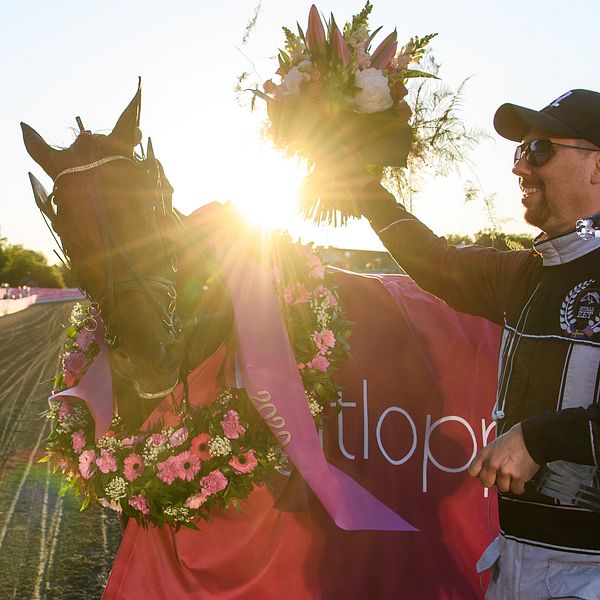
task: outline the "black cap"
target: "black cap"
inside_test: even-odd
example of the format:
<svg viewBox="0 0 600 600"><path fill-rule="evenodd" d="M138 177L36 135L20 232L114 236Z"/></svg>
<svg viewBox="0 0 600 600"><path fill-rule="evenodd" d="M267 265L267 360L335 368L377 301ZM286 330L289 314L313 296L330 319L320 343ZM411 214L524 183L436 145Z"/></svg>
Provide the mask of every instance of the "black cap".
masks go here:
<svg viewBox="0 0 600 600"><path fill-rule="evenodd" d="M584 139L600 147L600 93L588 90L576 89L565 93L554 100L544 108L538 111L511 104L503 104L496 112L494 119L494 127L499 134L509 140L520 142L531 128L547 134L562 137Z"/></svg>

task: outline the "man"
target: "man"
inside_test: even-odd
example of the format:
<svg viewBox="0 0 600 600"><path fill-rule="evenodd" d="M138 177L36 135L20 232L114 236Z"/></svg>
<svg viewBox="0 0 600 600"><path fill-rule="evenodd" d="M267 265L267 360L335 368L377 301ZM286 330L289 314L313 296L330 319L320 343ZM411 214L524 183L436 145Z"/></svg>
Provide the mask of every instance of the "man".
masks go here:
<svg viewBox="0 0 600 600"><path fill-rule="evenodd" d="M477 247L459 249L449 246L403 208L375 181L366 186L359 207L395 259L421 287L441 298L457 310L487 318L503 326L495 417L498 437L476 456L468 471L486 487L496 486L499 492L500 535L481 558L478 569L494 567L486 598L600 598L600 513L540 494L525 485L544 463L570 465L575 474L588 475L600 461L600 238L582 239L575 230L576 220L600 213L600 93L572 89L539 111L504 103L495 114L494 125L501 136L520 143L516 151L513 173L519 177L526 220L543 231L534 244L535 251L501 251Z"/></svg>

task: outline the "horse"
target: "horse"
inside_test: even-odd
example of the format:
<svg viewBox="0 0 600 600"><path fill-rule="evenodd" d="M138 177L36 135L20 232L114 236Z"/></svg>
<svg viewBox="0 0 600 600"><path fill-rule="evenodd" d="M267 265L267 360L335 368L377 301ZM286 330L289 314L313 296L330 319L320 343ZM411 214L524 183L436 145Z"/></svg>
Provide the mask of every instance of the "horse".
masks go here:
<svg viewBox="0 0 600 600"><path fill-rule="evenodd" d="M140 424L161 398L165 397L192 367L211 354L231 332L231 312L225 287L211 273L212 260L202 246L203 231L194 231L194 238L186 227L185 217L172 206L172 188L149 140L145 159L136 155L135 150L141 139L139 123L142 90L140 86L108 136L83 129L69 148L55 150L28 124L21 123L24 142L29 154L54 181L50 196L30 173L37 204L59 237L62 251L85 296L96 306L105 326L111 365L120 403L119 412L132 426Z"/></svg>
<svg viewBox="0 0 600 600"><path fill-rule="evenodd" d="M485 420L493 396L498 332L487 323L455 313L438 300L419 290L406 276L363 276L338 270L334 275L341 302L354 326L351 357L340 367L341 412L324 423L323 448L328 460L421 528L421 533L345 531L335 525L301 477L282 475L271 491L265 487L253 490L241 516L233 511L214 513L214 522L198 531L161 526L145 530L129 519L107 588L106 600L143 595L188 598L360 598L477 598L480 581L471 568L486 541L485 527L473 528L472 521L486 522L488 507L478 486L463 476L479 429L485 444L489 430ZM79 120L80 132L70 148L54 149L30 126L21 123L26 150L54 181L51 194L30 174L36 203L58 235L63 252L82 289L102 320L119 414L132 429L139 428L178 384L185 384L189 372L210 362L224 345L236 345L235 299L220 267L227 261L225 248L235 240L239 251L257 254L256 241L230 209L208 210L200 220L184 216L173 207L171 186L149 140L145 156L139 156L141 91L140 87L108 135L90 133ZM456 431L438 432L449 424L467 431L467 442ZM478 377L463 378L465 369L477 369ZM207 370L212 378L222 376L217 368ZM344 505L343 492L332 501ZM254 343L263 343L259 330Z"/></svg>

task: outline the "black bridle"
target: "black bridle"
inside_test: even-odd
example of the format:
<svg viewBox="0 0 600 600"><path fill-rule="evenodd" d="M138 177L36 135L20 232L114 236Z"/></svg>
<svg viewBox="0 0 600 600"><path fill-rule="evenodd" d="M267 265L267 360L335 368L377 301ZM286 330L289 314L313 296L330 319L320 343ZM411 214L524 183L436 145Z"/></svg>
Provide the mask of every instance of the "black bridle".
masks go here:
<svg viewBox="0 0 600 600"><path fill-rule="evenodd" d="M89 300L97 306L100 314L105 315L106 341L113 350L120 344L118 334L111 328L110 319L116 300L121 294L136 289L143 293L149 304L159 317L162 324L175 340L182 333L176 306L177 295L174 280L174 276L177 270L177 260L173 243L165 233L164 226L168 223L180 223L168 198L164 195L160 163L151 155L143 161L120 155L115 155L96 159L94 144L90 143L88 163L66 169L57 174L54 180L54 187L50 197L56 197L60 190L58 180L69 175L89 172L90 177L86 178L85 183L92 206L99 224L104 246L105 274L106 280L104 289L95 298L90 294L81 273L77 273L72 264L70 266L80 284L80 288ZM149 275L139 272L133 264L117 238L108 218L103 188L98 179L98 169L114 161L126 161L138 169L142 169L152 179L153 197L147 208L152 212L157 225L162 250L161 255L168 260L161 275ZM132 276L115 282L113 266L113 253L117 254L125 265ZM155 296L165 296L165 300L159 302ZM89 135L92 142L91 134L85 132L80 135Z"/></svg>

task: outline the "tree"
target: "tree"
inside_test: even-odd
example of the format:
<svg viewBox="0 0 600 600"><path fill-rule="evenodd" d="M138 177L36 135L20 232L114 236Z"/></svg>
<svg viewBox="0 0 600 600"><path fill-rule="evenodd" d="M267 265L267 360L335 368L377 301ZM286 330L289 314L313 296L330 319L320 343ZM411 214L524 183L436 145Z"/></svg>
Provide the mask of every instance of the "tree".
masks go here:
<svg viewBox="0 0 600 600"><path fill-rule="evenodd" d="M64 288L65 286L62 275L57 267L48 265L46 258L43 254L25 248L21 245L9 245L0 246L2 258L0 258L0 280L13 286L26 285L41 287L53 287Z"/></svg>

